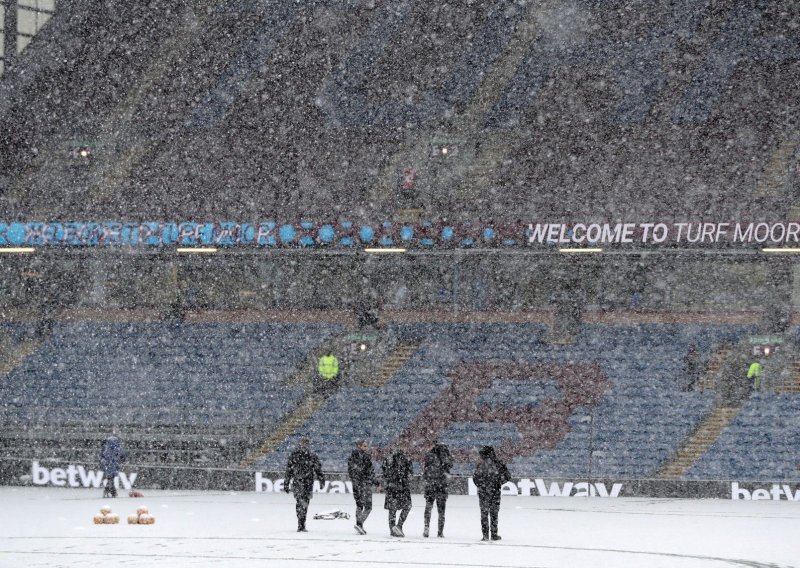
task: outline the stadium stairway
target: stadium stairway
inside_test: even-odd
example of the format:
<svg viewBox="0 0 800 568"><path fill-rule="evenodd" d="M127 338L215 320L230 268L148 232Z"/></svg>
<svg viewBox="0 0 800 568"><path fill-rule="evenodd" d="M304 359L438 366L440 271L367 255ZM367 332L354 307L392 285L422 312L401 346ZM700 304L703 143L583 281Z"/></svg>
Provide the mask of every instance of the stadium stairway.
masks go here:
<svg viewBox="0 0 800 568"><path fill-rule="evenodd" d="M240 467L250 467L262 457L273 451L287 438L297 431L324 403L327 397L312 394L307 396L266 439L257 450L249 454L240 463Z"/></svg>
<svg viewBox="0 0 800 568"><path fill-rule="evenodd" d="M134 126L137 118L137 111L145 101L148 94L156 85L157 81L173 67L177 65L185 49L192 44L193 37L201 32L204 23L220 0L209 2L194 2L184 9L173 34L167 37L160 47L157 56L152 58L150 63L138 81L105 121L101 129L102 137L100 141L105 148L116 154L115 158L100 162L100 169L93 191L95 199L107 200L112 198L140 160L160 142L149 137L145 139L138 135Z"/></svg>
<svg viewBox="0 0 800 568"><path fill-rule="evenodd" d="M701 456L705 454L717 440L722 432L739 412L741 406L733 407L716 407L699 425L692 436L688 440L678 451L673 458L658 474L659 478L672 480L679 479L690 469Z"/></svg>
<svg viewBox="0 0 800 568"><path fill-rule="evenodd" d="M538 20L541 16L541 7L533 3L523 18L516 27L508 45L503 53L481 83L475 96L463 116L462 130L480 130L485 133L482 128L494 104L501 96L506 86L513 77L520 64L527 53L532 42L536 39L540 32ZM481 137L482 143L473 160L467 167L465 173L457 187L458 196L463 199L476 199L483 190L489 186L497 167L503 160L508 148L508 132L499 132L493 139L485 140Z"/></svg>
<svg viewBox="0 0 800 568"><path fill-rule="evenodd" d="M781 393L792 393L796 394L800 393L800 361L792 361L790 369L791 373L790 380L775 387L776 392Z"/></svg>
<svg viewBox="0 0 800 568"><path fill-rule="evenodd" d="M715 389L716 385L716 379L725 361L733 350L727 346L723 346L714 352L709 359L704 371L699 380L698 387L699 391L711 391Z"/></svg>
<svg viewBox="0 0 800 568"><path fill-rule="evenodd" d="M463 199L477 199L481 195L481 190L489 186L499 164L501 164L508 149L508 140L488 140L482 143L479 151L476 151L474 158L467 166L464 174L458 186L458 196Z"/></svg>
<svg viewBox="0 0 800 568"><path fill-rule="evenodd" d="M240 463L240 467L250 467L261 458L274 450L285 440L300 429L312 415L318 411L331 394L327 392L314 392L313 388L319 357L324 353L331 351L338 353L346 352L355 335L347 333L330 339L309 354L305 361L286 382L291 385L302 385L305 389L305 393L302 399L284 419L257 448L249 450ZM352 371L348 369L348 375Z"/></svg>
<svg viewBox="0 0 800 568"><path fill-rule="evenodd" d="M395 350L391 352L378 372L374 374L372 378L367 378L364 382L364 386L375 388L381 387L395 375L399 370L411 357L419 347L419 342L401 343Z"/></svg>
<svg viewBox="0 0 800 568"><path fill-rule="evenodd" d="M757 183L756 193L758 197L773 197L778 196L784 193L787 185L790 159L794 156L796 150L799 144L797 139L790 139L782 142L773 153L769 161L766 165Z"/></svg>
<svg viewBox="0 0 800 568"><path fill-rule="evenodd" d="M459 167L451 162L448 177L459 199L476 199L483 188L489 185L496 167L502 160L508 146L507 132L498 133L493 140L486 140L484 124L488 115L528 51L530 45L540 33L537 18L541 17L540 5L532 4L524 14L510 17L505 13L502 3L498 3L487 24L500 37L508 33L511 37L505 46L499 40L495 45L487 46L487 52L493 53L491 65L481 72L483 77L469 105L455 121L453 131L446 134L450 137L468 144L481 140L480 150ZM428 163L430 156L430 141L428 137L410 136L404 144L389 160L379 178L381 182L373 188L373 199L380 199L393 194L397 183L397 174L402 166Z"/></svg>
<svg viewBox="0 0 800 568"><path fill-rule="evenodd" d="M330 339L311 352L305 361L288 381L289 384L311 386L316 375L319 357L330 351L336 353L340 361L341 382L363 384L374 374L384 359L394 347L395 342L393 337L377 333L352 332L339 335ZM365 353L359 353L357 346L363 343L367 348Z"/></svg>
<svg viewBox="0 0 800 568"><path fill-rule="evenodd" d="M0 348L0 381L4 378L22 363L28 357L34 353L42 343L40 339L26 338L16 343L7 340L5 337Z"/></svg>
<svg viewBox="0 0 800 568"><path fill-rule="evenodd" d="M349 369L343 382L354 383L371 388L379 388L392 378L420 346L418 342L405 342L395 345L390 335L383 334L381 337L376 334L373 338L376 342L372 347L382 355L378 358L373 357L369 359L350 361L354 368ZM304 399L267 438L256 450L245 457L240 464L241 467L251 467L258 461L279 448L286 440L299 431L308 420L312 416L324 405L333 393L333 391L315 392L309 389ZM315 368L309 368L307 364L303 370L297 373L293 380L310 384L313 379ZM354 335L350 334L336 339L333 343L341 350ZM380 362L380 366L374 370L376 358Z"/></svg>
<svg viewBox="0 0 800 568"><path fill-rule="evenodd" d="M762 390L752 393L745 401L740 411L709 450L684 474L683 479L778 480L797 481L797 441L800 436L800 395L787 393L776 393Z"/></svg>
<svg viewBox="0 0 800 568"><path fill-rule="evenodd" d="M705 455L740 411L745 399L741 400L737 403L733 403L722 394L725 390L723 372L727 363L736 364L732 359L734 348L728 344L724 344L712 353L698 382L698 390L707 392L712 391L722 395L722 399L706 416L697 426L692 435L688 437L686 441L661 468L656 477L663 479L676 480L682 478L694 465L701 457Z"/></svg>

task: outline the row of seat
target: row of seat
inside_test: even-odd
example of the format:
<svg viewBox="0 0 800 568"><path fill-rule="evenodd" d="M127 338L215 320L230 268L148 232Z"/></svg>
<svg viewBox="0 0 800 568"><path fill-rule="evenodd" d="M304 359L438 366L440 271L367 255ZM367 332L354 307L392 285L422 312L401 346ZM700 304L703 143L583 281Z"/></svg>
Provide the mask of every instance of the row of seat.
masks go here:
<svg viewBox="0 0 800 568"><path fill-rule="evenodd" d="M310 434L327 470L344 470L352 442L363 437L382 450L398 444L416 452L437 436L457 452L457 471L469 471L476 447L491 443L509 453L511 471L518 475L558 476L588 468L610 476L652 477L715 404L712 393L688 393L681 390L682 359L690 343L713 346L732 341L753 331L747 326L589 325L582 327L574 344L557 346L543 343L543 327L535 324L494 324L467 326L436 324L392 325L388 332L420 343L404 366L379 388L345 386L331 396L304 426L256 464L258 468L281 469L300 435ZM174 356L181 326L139 326L135 331L157 339L139 365L126 370L103 333L87 341L84 327L55 326L59 349L70 352L62 359L50 341L0 383L0 423L89 423L100 415L115 423L178 425L277 424L304 395L305 389L284 384L292 369L276 363L268 367L269 353L291 348L286 343L316 345L340 330L332 326L280 326L281 340L247 342L244 348L267 356L252 356L253 365L230 365L231 373L219 374L218 368L226 368L226 348L238 352L244 347L215 341L207 348L221 359L214 367L192 366L192 375L185 374L185 361ZM754 395L718 442L688 474L694 479L724 475L763 475L764 460L786 476L791 468L792 437L800 431L800 402L796 396ZM516 364L535 375L537 367L596 364L600 376L582 376L578 384L569 386L551 372L525 380L513 375ZM599 388L597 398L576 403L574 388ZM470 388L470 381L482 381L473 401L459 399L459 388ZM493 363L498 376L469 375ZM72 374L86 367L72 363L89 359L93 373ZM226 336L225 324L211 326L217 336ZM747 456L762 456L761 464L748 463Z"/></svg>
<svg viewBox="0 0 800 568"><path fill-rule="evenodd" d="M301 434L312 434L327 469L343 470L353 440L366 437L378 448L393 444L426 409L419 401L433 403L452 383L451 375L459 365L501 360L528 365L597 363L609 384L604 395L596 406L575 408L563 434L554 433L553 448L543 447L531 454L517 455L509 465L514 473L556 476L578 467L587 468L589 452L595 452L598 472L639 477L651 476L676 449L714 404L712 394L682 392L679 380L683 371L683 357L690 343L710 352L713 346L733 341L752 330L746 326L695 326L661 325L622 326L584 325L573 345L556 346L543 343L543 327L535 324L492 324L468 326L432 324L395 325L391 331L403 337L423 339L418 349L404 366L380 389L347 388L337 393L299 431L258 463L259 467L280 468ZM476 398L474 404L498 410L524 408L532 417L542 402L563 399L563 389L548 377L524 380L497 377ZM435 433L458 449L469 450L490 442L498 446L520 444L522 436L516 424L499 422L455 424ZM460 462L455 469L468 471L472 465Z"/></svg>
<svg viewBox="0 0 800 568"><path fill-rule="evenodd" d="M715 478L793 480L800 476L800 455L797 450L800 437L800 395L757 392L750 396L736 416L705 455L700 458L686 474L689 479Z"/></svg>
<svg viewBox="0 0 800 568"><path fill-rule="evenodd" d="M12 424L33 421L44 424L64 422L93 423L101 411L105 420L130 425L182 423L198 423L207 425L236 423L275 424L304 397L304 388L286 386L287 378L316 346L342 330L337 325L237 324L94 323L58 323L42 346L0 383L0 423Z"/></svg>

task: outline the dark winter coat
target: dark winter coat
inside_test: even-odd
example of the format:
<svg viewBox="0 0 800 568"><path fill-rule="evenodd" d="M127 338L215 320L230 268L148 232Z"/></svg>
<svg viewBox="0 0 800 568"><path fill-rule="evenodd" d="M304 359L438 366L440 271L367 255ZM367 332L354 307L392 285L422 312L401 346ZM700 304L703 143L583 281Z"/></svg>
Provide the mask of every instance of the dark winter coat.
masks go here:
<svg viewBox="0 0 800 568"><path fill-rule="evenodd" d="M437 444L426 454L424 464L423 475L426 496L430 493L446 491L448 483L448 476L453 464L453 460L451 455L447 446L442 444Z"/></svg>
<svg viewBox="0 0 800 568"><path fill-rule="evenodd" d="M690 346L684 358L685 371L686 375L686 382L687 390L693 390L697 387L697 383L701 370L701 362L699 354L694 346Z"/></svg>
<svg viewBox="0 0 800 568"><path fill-rule="evenodd" d="M365 450L355 449L351 454L348 460L348 474L354 486L357 486L370 488L374 481L375 474L371 457Z"/></svg>
<svg viewBox="0 0 800 568"><path fill-rule="evenodd" d="M386 494L384 508L390 510L399 510L411 507L411 494L410 490L412 470L412 462L401 452L397 452L392 457L385 461L382 468Z"/></svg>
<svg viewBox="0 0 800 568"><path fill-rule="evenodd" d="M122 466L126 460L126 456L120 439L115 436L111 436L102 443L100 454L100 465L107 479L111 479L118 474Z"/></svg>
<svg viewBox="0 0 800 568"><path fill-rule="evenodd" d="M492 451L489 455L482 452L481 461L477 466L473 475L473 481L478 489L479 497L500 496L502 485L510 480L510 474L505 464L500 461Z"/></svg>
<svg viewBox="0 0 800 568"><path fill-rule="evenodd" d="M324 481L320 460L312 451L306 448L297 448L290 455L287 465L284 482L284 487L288 489L290 482L293 482L293 489L296 496L299 493L307 494L312 491L315 478L322 484Z"/></svg>

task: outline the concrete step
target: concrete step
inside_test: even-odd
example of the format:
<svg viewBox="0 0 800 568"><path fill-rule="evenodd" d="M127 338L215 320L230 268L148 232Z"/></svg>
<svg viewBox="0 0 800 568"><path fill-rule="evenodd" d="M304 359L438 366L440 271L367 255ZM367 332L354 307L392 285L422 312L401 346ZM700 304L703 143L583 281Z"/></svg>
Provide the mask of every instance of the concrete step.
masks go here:
<svg viewBox="0 0 800 568"><path fill-rule="evenodd" d="M260 458L267 455L276 449L284 441L301 427L322 405L326 400L321 397L310 396L305 399L269 437L265 440L259 448L240 462L240 467L248 467L252 465Z"/></svg>
<svg viewBox="0 0 800 568"><path fill-rule="evenodd" d="M797 145L797 141L793 140L786 140L780 144L778 148L774 151L769 161L765 167L758 181L756 193L760 196L771 196L780 195L788 178L788 165Z"/></svg>
<svg viewBox="0 0 800 568"><path fill-rule="evenodd" d="M25 339L13 348L0 362L0 379L4 378L12 371L20 365L24 360L35 352L41 344L41 341L36 339Z"/></svg>
<svg viewBox="0 0 800 568"><path fill-rule="evenodd" d="M791 363L792 375L792 380L788 383L776 388L776 391L780 393L793 393L800 392L800 361L795 361Z"/></svg>
<svg viewBox="0 0 800 568"><path fill-rule="evenodd" d="M380 370L375 375L374 379L365 383L365 387L378 388L387 382L406 362L417 350L419 344L401 344L388 356Z"/></svg>
<svg viewBox="0 0 800 568"><path fill-rule="evenodd" d="M713 354L701 376L699 382L699 386L700 390L713 390L715 385L715 378L725 361L731 352L731 349L727 348L722 348Z"/></svg>
<svg viewBox="0 0 800 568"><path fill-rule="evenodd" d="M664 466L658 474L660 479L676 479L681 477L713 444L718 438L720 434L738 412L741 407L718 407L702 422L695 432L678 451L670 462Z"/></svg>
<svg viewBox="0 0 800 568"><path fill-rule="evenodd" d="M99 182L92 189L95 199L102 200L111 198L138 163L147 155L155 141L150 139L138 140L134 134L136 130L137 111L146 100L149 93L156 87L157 83L173 66L177 65L188 46L192 45L192 38L203 31L202 23L212 12L215 5L219 4L221 0L212 0L207 2L189 2L179 24L174 29L174 33L164 39L158 47L158 55L152 58L148 66L136 82L100 127L102 145L114 152L115 156L102 162L97 175Z"/></svg>

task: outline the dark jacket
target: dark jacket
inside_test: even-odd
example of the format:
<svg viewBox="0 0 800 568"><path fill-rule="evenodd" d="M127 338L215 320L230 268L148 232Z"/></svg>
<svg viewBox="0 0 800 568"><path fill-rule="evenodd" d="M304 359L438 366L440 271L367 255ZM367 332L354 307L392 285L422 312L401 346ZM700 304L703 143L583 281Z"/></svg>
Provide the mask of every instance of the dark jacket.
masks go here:
<svg viewBox="0 0 800 568"><path fill-rule="evenodd" d="M696 349L693 345L690 345L684 358L685 371L686 375L686 384L687 390L692 390L696 389L698 380L701 370L701 363L700 356Z"/></svg>
<svg viewBox="0 0 800 568"><path fill-rule="evenodd" d="M374 481L375 475L372 460L370 456L366 451L359 449L354 449L348 460L348 474L354 486L365 486L370 487Z"/></svg>
<svg viewBox="0 0 800 568"><path fill-rule="evenodd" d="M117 475L126 460L126 456L120 439L115 436L111 436L102 443L100 454L100 465L106 477L110 479Z"/></svg>
<svg viewBox="0 0 800 568"><path fill-rule="evenodd" d="M443 444L437 444L426 454L424 465L423 475L426 495L429 491L433 492L446 490L448 483L448 475L453 465L453 460L451 455L447 446Z"/></svg>
<svg viewBox="0 0 800 568"><path fill-rule="evenodd" d="M393 456L384 462L382 468L386 494L384 508L390 510L398 510L411 507L411 499L410 484L412 472L412 462L401 452L396 452Z"/></svg>
<svg viewBox="0 0 800 568"><path fill-rule="evenodd" d="M498 459L493 450L489 451L485 448L481 453L481 461L477 466L473 475L473 480L478 490L479 496L485 496L500 495L502 485L510 480L510 474L505 464Z"/></svg>
<svg viewBox="0 0 800 568"><path fill-rule="evenodd" d="M288 460L284 483L284 488L288 491L289 484L293 481L293 488L296 495L299 493L310 493L313 488L313 483L315 478L321 483L325 483L319 458L310 449L298 448L293 451Z"/></svg>

